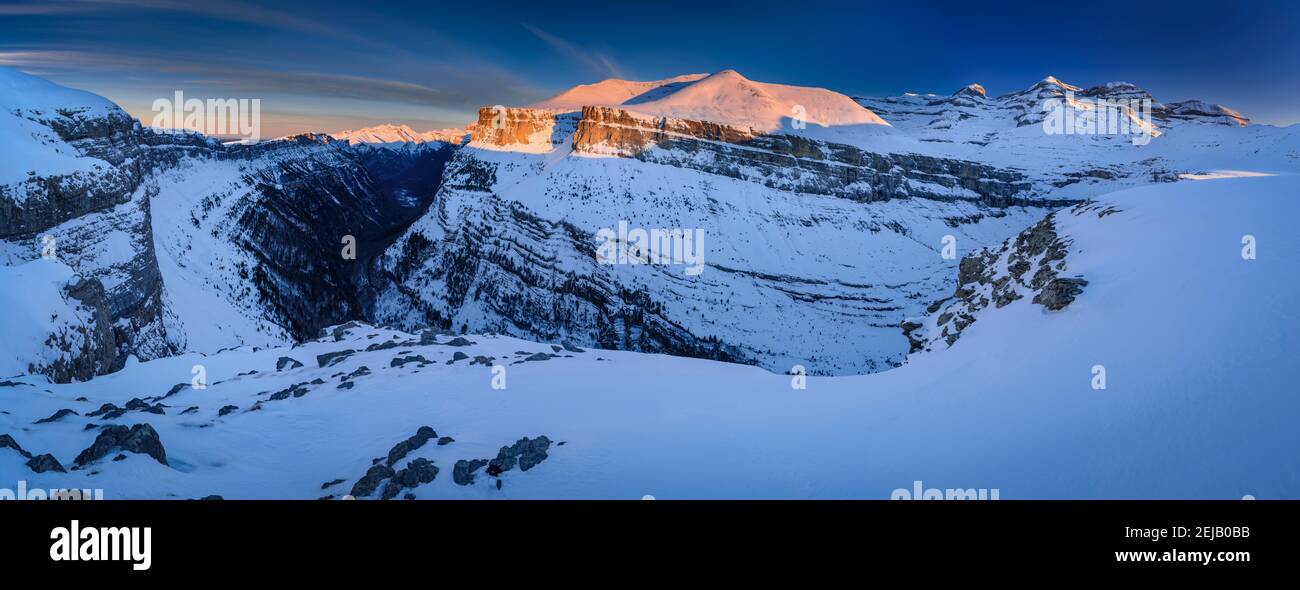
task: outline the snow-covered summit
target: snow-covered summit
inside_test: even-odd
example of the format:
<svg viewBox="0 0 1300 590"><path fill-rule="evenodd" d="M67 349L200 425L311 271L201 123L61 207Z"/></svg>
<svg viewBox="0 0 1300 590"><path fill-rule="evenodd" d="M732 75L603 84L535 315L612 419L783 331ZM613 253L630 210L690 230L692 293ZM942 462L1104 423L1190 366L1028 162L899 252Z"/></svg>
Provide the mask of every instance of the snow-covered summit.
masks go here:
<svg viewBox="0 0 1300 590"><path fill-rule="evenodd" d="M0 110L21 116L34 115L38 117L55 116L60 112L69 113L73 112L86 116L101 116L121 112L117 105L105 98L86 91L69 88L10 67L0 66Z"/></svg>
<svg viewBox="0 0 1300 590"><path fill-rule="evenodd" d="M649 94L653 96L661 93L651 93L657 90L671 92L682 86L705 78L709 74L688 74L655 81L632 81L613 78L590 84L579 85L564 91L546 100L530 105L532 108L549 109L577 110L584 106L603 105L620 105Z"/></svg>
<svg viewBox="0 0 1300 590"><path fill-rule="evenodd" d="M576 87L532 107L549 109L578 108L584 106L618 106L629 112L657 117L710 122L761 133L781 133L807 136L843 143L861 144L863 139L892 134L889 123L848 96L822 88L794 86L753 81L734 70L727 69L708 75L687 75L651 82L632 82L621 80L608 80L595 84Z"/></svg>

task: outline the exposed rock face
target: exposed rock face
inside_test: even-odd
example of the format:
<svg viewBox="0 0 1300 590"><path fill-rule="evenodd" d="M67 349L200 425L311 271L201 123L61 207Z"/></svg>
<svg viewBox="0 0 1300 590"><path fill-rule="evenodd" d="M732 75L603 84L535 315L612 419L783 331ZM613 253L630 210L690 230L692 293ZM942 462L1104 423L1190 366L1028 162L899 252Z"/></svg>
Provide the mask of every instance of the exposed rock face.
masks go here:
<svg viewBox="0 0 1300 590"><path fill-rule="evenodd" d="M826 195L867 202L911 197L943 200L966 199L997 208L1026 204L1031 188L1022 173L1012 170L1002 170L973 162L911 154L880 154L848 145L827 143L792 135L764 135L709 122L649 117L612 107L584 107L572 142L575 153L612 154L757 182L773 188L809 194Z"/></svg>
<svg viewBox="0 0 1300 590"><path fill-rule="evenodd" d="M480 108L477 122L467 128L472 141L499 147L521 148L532 151L547 151L568 141L578 117L563 110L536 109L495 106Z"/></svg>
<svg viewBox="0 0 1300 590"><path fill-rule="evenodd" d="M757 364L777 371L802 363L815 374L861 373L885 369L901 362L907 345L897 331L898 321L951 284L931 246L956 227L980 226L974 246L986 245L1039 218L1046 207L1064 204L1043 199L1018 170L913 154L885 154L788 135L765 135L714 123L647 116L612 107L587 107L576 113L510 108L497 120L493 109L483 109L468 146L451 159L437 201L369 270L367 284L388 286L375 297L370 322L414 331L428 327L440 332L493 332L539 340ZM630 268L598 263L595 234L624 220L644 227L699 228L707 245L704 279L680 278L681 270L668 267ZM849 343L826 337L848 318L857 327ZM753 249L780 249L780 263L756 264ZM728 326L709 319L734 314L737 305L746 310L746 322ZM809 270L834 259L842 263L835 273ZM872 267L855 271L842 271L859 263ZM917 198L934 205L910 205Z"/></svg>
<svg viewBox="0 0 1300 590"><path fill-rule="evenodd" d="M956 342L965 328L977 320L981 311L991 305L1000 308L1027 296L1049 311L1059 311L1066 308L1083 290L1087 283L1084 278L1059 276L1066 271L1071 239L1057 235L1056 216L1067 214L1080 215L1095 212L1103 217L1115 210L1095 204L1081 204L1068 211L1050 215L997 248L985 249L962 259L959 269L958 286L953 296L935 302L927 309L928 315L922 318L904 320L900 325L909 342L911 353L949 347Z"/></svg>

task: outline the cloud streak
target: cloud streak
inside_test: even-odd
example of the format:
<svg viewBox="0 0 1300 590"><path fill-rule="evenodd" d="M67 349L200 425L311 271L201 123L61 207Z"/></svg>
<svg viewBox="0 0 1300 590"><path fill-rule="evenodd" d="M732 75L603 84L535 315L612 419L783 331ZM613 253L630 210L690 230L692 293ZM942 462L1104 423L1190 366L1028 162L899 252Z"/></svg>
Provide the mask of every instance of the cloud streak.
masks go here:
<svg viewBox="0 0 1300 590"><path fill-rule="evenodd" d="M529 23L521 23L521 25L553 50L598 75L616 78L623 78L624 76L621 70L605 55L584 50L570 42Z"/></svg>

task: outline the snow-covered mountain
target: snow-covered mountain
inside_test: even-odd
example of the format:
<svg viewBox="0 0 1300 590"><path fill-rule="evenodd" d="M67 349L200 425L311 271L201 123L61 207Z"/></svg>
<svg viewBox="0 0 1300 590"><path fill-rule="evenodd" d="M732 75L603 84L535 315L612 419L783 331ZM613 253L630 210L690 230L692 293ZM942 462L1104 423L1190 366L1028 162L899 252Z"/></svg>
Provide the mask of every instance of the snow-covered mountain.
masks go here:
<svg viewBox="0 0 1300 590"><path fill-rule="evenodd" d="M1081 89L1051 78L999 98L972 84L951 95L853 99L829 91L756 82L730 71L650 82L611 81L575 88L537 106L482 109L466 143L422 139L412 132L303 135L250 145L226 145L201 135L145 129L109 101L0 67L0 133L8 154L0 180L0 325L8 339L0 348L0 480L25 481L29 488L103 489L106 497L636 498L739 497L885 498L921 479L927 486L998 489L1002 497L1297 497L1295 457L1297 401L1284 386L1297 345L1294 215L1300 157L1299 129L1250 124L1230 109L1189 103L1159 104L1146 143L1124 136L1044 133L1045 101L1061 101L1077 120L1098 120L1089 100L1149 97L1131 83ZM701 258L654 264L607 264L603 238L625 229L686 230L699 237Z"/></svg>
<svg viewBox="0 0 1300 590"><path fill-rule="evenodd" d="M1040 220L1050 210L1123 188L1167 180L1211 166L1231 165L1270 141L1296 137L1293 131L1270 128L1257 138L1251 130L1213 126L1234 140L1205 150L1197 133L1153 128L1154 142L1136 146L1129 137L1044 134L1044 100L1066 98L1066 91L1113 98L1135 92L1122 84L1087 92L1050 77L1019 93L991 100L974 85L947 99L859 99L866 109L833 92L751 82L734 71L641 83L616 80L570 90L533 108L483 109L468 143L449 164L446 181L430 211L377 260L382 291L370 320L409 329L432 325L446 330L495 332L542 340L568 339L586 345L751 362L778 372L799 364L818 374L846 374L881 370L901 363L910 346L897 325L953 289L958 257L999 242ZM707 245L705 272L690 277L674 266L597 264L595 234L624 222L630 227L701 230ZM810 117L806 129L769 124L802 100ZM1296 157L1283 153L1271 165L1294 171ZM959 255L946 260L941 250L950 239ZM572 106L586 98L614 104Z"/></svg>
<svg viewBox="0 0 1300 590"><path fill-rule="evenodd" d="M430 142L441 142L459 145L466 135L464 130L451 128L424 132L417 132L407 125L385 124L356 130L343 131L331 134L333 138L353 144L421 143Z"/></svg>

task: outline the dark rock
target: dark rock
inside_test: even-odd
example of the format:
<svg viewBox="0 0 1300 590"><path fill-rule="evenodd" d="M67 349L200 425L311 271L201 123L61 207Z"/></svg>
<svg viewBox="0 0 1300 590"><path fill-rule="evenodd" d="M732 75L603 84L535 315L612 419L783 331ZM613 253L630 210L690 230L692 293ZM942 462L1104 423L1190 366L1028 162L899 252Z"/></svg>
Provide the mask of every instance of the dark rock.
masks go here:
<svg viewBox="0 0 1300 590"><path fill-rule="evenodd" d="M321 485L321 489L327 489L336 485L344 482L344 479L336 479L326 482Z"/></svg>
<svg viewBox="0 0 1300 590"><path fill-rule="evenodd" d="M104 416L112 412L120 411L122 409L111 403L105 403L97 410L86 414L87 417L95 417Z"/></svg>
<svg viewBox="0 0 1300 590"><path fill-rule="evenodd" d="M394 497L404 489L414 488L421 484L432 482L440 470L432 461L424 458L416 458L410 462L406 468L396 472L386 486L382 495L382 499L390 499Z"/></svg>
<svg viewBox="0 0 1300 590"><path fill-rule="evenodd" d="M99 427L99 425L92 423L87 423L83 429L83 431L88 431Z"/></svg>
<svg viewBox="0 0 1300 590"><path fill-rule="evenodd" d="M232 405L226 405L219 410L218 415L219 417L227 415L239 409L238 406Z"/></svg>
<svg viewBox="0 0 1300 590"><path fill-rule="evenodd" d="M50 454L44 454L33 457L26 463L27 467L36 473L43 473L49 471L54 471L62 473L66 473L66 469Z"/></svg>
<svg viewBox="0 0 1300 590"><path fill-rule="evenodd" d="M449 436L442 436L437 441L437 446L443 446L455 442L455 439Z"/></svg>
<svg viewBox="0 0 1300 590"><path fill-rule="evenodd" d="M462 360L469 358L468 355L460 351L456 351L453 356L446 364L452 364L457 361Z"/></svg>
<svg viewBox="0 0 1300 590"><path fill-rule="evenodd" d="M0 435L0 448L12 448L25 458L32 459L32 455L20 446L12 436L7 434Z"/></svg>
<svg viewBox="0 0 1300 590"><path fill-rule="evenodd" d="M286 356L282 356L277 360L276 371L282 371L288 369L294 369L302 367L304 365L295 359Z"/></svg>
<svg viewBox="0 0 1300 590"><path fill-rule="evenodd" d="M68 415L79 415L78 413L70 409L60 409L49 417L38 420L33 424L41 424L55 422Z"/></svg>
<svg viewBox="0 0 1300 590"><path fill-rule="evenodd" d="M487 473L493 476L497 476L506 471L512 470L517 463L522 471L527 471L547 458L547 454L551 441L544 435L531 440L526 437L520 439L510 446L500 448L497 457L489 462Z"/></svg>
<svg viewBox="0 0 1300 590"><path fill-rule="evenodd" d="M431 439L436 438L438 435L431 427L423 426L418 429L416 434L401 442L394 446L387 455L387 465L391 466L403 458L412 451L421 447Z"/></svg>
<svg viewBox="0 0 1300 590"><path fill-rule="evenodd" d="M148 424L136 424L129 428L121 425L112 425L104 426L91 446L83 450L74 461L74 465L79 467L106 456L113 448L150 456L163 465L167 465L166 454L156 431Z"/></svg>
<svg viewBox="0 0 1300 590"><path fill-rule="evenodd" d="M125 454L118 454L111 460L115 462L116 462L124 460L127 458Z"/></svg>
<svg viewBox="0 0 1300 590"><path fill-rule="evenodd" d="M353 355L357 351L350 349L327 353L317 356L318 365L322 368L334 365Z"/></svg>
<svg viewBox="0 0 1300 590"><path fill-rule="evenodd" d="M447 346L455 346L457 347L474 345L475 343L466 339L462 337L456 337L444 344Z"/></svg>
<svg viewBox="0 0 1300 590"><path fill-rule="evenodd" d="M190 386L190 383L178 383L173 386L167 393L163 395L160 399L165 399L174 395L178 393L182 390Z"/></svg>
<svg viewBox="0 0 1300 590"><path fill-rule="evenodd" d="M454 483L461 485L469 485L473 483L475 479L475 472L490 462L486 459L462 460L457 461L453 467L453 471L452 475Z"/></svg>
<svg viewBox="0 0 1300 590"><path fill-rule="evenodd" d="M576 353L580 353L587 352L583 349L573 344L568 341L562 341L561 344L563 349L569 352Z"/></svg>
<svg viewBox="0 0 1300 590"><path fill-rule="evenodd" d="M382 481L392 477L395 473L393 469L385 465L373 465L362 478L355 483L351 490L350 495L357 497L367 497L374 493L374 492Z"/></svg>
<svg viewBox="0 0 1300 590"><path fill-rule="evenodd" d="M353 388L356 382L350 381L344 381L337 386L337 389L349 390Z"/></svg>
<svg viewBox="0 0 1300 590"><path fill-rule="evenodd" d="M82 396L84 397L79 397L74 400L74 401L83 402L87 402L89 401L86 397Z"/></svg>
<svg viewBox="0 0 1300 590"><path fill-rule="evenodd" d="M199 499L201 501L224 501L224 499L221 495L211 495L205 496Z"/></svg>
<svg viewBox="0 0 1300 590"><path fill-rule="evenodd" d="M401 367L409 363L418 363L422 366L431 362L421 355L410 355L412 356L396 357L390 362L390 367L396 368L397 367Z"/></svg>
<svg viewBox="0 0 1300 590"><path fill-rule="evenodd" d="M1048 310L1056 311L1066 308L1080 294L1088 283L1084 278L1066 278L1058 277L1047 282L1042 291L1034 297L1033 302L1042 305Z"/></svg>
<svg viewBox="0 0 1300 590"><path fill-rule="evenodd" d="M196 406L189 406L179 414L184 415L196 413L200 408Z"/></svg>

